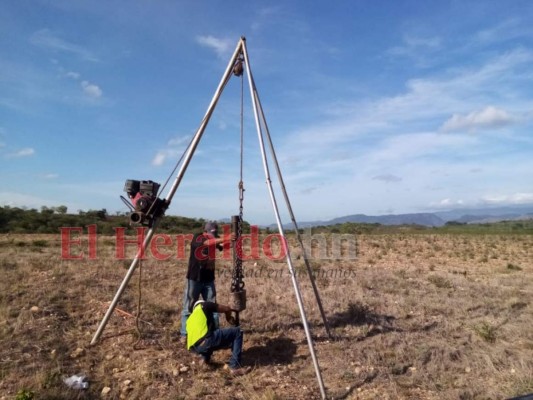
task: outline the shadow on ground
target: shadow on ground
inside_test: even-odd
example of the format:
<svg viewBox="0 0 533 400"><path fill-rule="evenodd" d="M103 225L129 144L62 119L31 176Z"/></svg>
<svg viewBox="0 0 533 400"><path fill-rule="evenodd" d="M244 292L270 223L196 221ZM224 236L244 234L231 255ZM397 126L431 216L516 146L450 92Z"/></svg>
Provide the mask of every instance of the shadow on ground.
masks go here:
<svg viewBox="0 0 533 400"><path fill-rule="evenodd" d="M243 360L245 360L247 364L252 364L256 366L262 366L278 364L288 364L292 363L295 353L296 355L297 346L294 341L288 338L281 338L267 339L264 344L253 346L243 351Z"/></svg>
<svg viewBox="0 0 533 400"><path fill-rule="evenodd" d="M381 315L374 312L366 305L359 302L350 302L347 307L346 311L336 313L329 317L328 320L331 327L344 327L349 325L356 326L367 324L371 324L390 327L396 318L388 315Z"/></svg>
<svg viewBox="0 0 533 400"><path fill-rule="evenodd" d="M381 334L392 332L426 332L435 329L439 324L435 321L429 321L421 325L417 324L415 326L403 327L397 326L397 318L389 315L382 315L374 312L366 305L359 302L351 302L345 311L336 313L328 318L330 328L342 328L348 326L360 326L365 325L369 328L364 332L363 336L349 337L338 336L334 335L334 340L346 340L344 339L359 341Z"/></svg>

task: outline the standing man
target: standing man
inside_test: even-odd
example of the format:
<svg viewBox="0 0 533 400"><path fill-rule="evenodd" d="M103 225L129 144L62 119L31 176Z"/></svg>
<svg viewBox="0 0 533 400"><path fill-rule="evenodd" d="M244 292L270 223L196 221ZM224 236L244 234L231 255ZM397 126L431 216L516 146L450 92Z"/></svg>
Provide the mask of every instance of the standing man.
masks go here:
<svg viewBox="0 0 533 400"><path fill-rule="evenodd" d="M235 239L235 233L221 238L218 234L218 226L216 222L207 222L203 233L195 235L191 243L190 255L186 279L181 322L181 337L187 336L186 325L187 319L191 313L190 309L201 296L205 301L216 303L215 274L215 269L216 249L221 251ZM215 326L218 327L218 314L214 313L214 320Z"/></svg>
<svg viewBox="0 0 533 400"><path fill-rule="evenodd" d="M236 311L227 306L199 300L195 303L191 314L186 323L187 337L187 349L196 353L202 357L202 363L208 364L213 352L217 350L229 348L233 351L228 364L230 373L235 376L243 375L251 371L251 367L241 367L241 358L243 339L243 331L238 327L234 327L219 329L215 325L213 316L217 313L225 313L227 321L233 325L235 321L230 312Z"/></svg>

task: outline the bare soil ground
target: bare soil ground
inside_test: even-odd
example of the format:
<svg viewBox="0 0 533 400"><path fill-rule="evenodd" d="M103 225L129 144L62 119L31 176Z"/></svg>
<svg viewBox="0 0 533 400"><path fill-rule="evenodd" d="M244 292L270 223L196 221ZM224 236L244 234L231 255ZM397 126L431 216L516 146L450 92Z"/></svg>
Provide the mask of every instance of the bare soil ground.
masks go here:
<svg viewBox="0 0 533 400"><path fill-rule="evenodd" d="M229 351L214 353L215 368L203 369L178 340L186 261L172 257L164 262L148 258L142 265L142 291L138 289L139 270L135 274L117 307L130 314L136 314L140 295L141 315L136 328L136 319L116 310L97 345L88 346L130 263L114 257L114 237L99 237L97 260L61 260L60 235L2 235L0 239L0 399L36 399L295 399L321 398L286 264L263 258L245 263L248 309L240 315L245 335L243 362L254 368L250 374L232 379L224 367ZM529 235L476 235L388 234L357 236L357 259L311 260L317 282L335 340L328 339L306 274L298 276L321 370L329 399L500 399L533 392L533 237ZM217 281L218 301L224 303L229 299L230 261L219 260ZM90 382L87 390L68 389L62 379L75 374L85 374ZM292 253L298 274L305 270L297 249Z"/></svg>

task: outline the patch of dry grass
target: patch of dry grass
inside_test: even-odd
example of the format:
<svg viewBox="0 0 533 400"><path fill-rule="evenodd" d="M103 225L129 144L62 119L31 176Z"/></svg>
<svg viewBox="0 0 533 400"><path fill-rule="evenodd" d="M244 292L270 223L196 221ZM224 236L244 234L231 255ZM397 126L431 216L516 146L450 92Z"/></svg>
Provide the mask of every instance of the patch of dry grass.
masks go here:
<svg viewBox="0 0 533 400"><path fill-rule="evenodd" d="M143 262L140 337L134 319L116 311L97 346L88 345L130 263L114 259L113 238L99 238L98 260L61 260L59 235L13 235L0 237L0 399L12 399L22 390L35 392L35 398L78 399L100 398L103 387L110 388L105 398L152 399L226 398L267 400L319 398L315 375L286 264L265 259L245 263L248 309L240 315L245 334L244 361L254 367L250 375L231 379L223 367L229 352L214 353L215 369L205 371L177 340L186 263L182 260L157 261L150 259ZM354 260L312 260L312 266L335 340L329 340L325 332L299 250L294 250L294 261L328 395L339 399L457 399L504 398L533 391L533 317L532 308L533 292L532 237L504 235L421 235L400 233L357 237L358 258ZM139 298L137 272L119 303L119 309L135 315ZM222 273L230 261L219 260L217 282L218 302L228 302L231 273ZM86 392L67 389L61 379L80 372L87 375L91 386Z"/></svg>

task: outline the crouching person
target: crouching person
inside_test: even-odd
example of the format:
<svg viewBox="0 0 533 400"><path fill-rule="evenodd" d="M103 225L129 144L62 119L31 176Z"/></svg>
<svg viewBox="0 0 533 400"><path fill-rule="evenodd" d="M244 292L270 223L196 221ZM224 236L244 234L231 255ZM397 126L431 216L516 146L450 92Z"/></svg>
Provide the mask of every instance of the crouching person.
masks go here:
<svg viewBox="0 0 533 400"><path fill-rule="evenodd" d="M193 351L201 356L204 363L209 363L212 353L217 350L231 348L232 352L229 362L230 371L232 375L244 375L250 371L250 367L243 368L241 365L241 358L243 339L243 332L239 327L221 328L216 328L214 320L214 313L224 313L228 322L231 324L235 323L231 315L232 309L227 306L210 302L199 300L194 305L190 315L186 322L187 340L187 349Z"/></svg>

